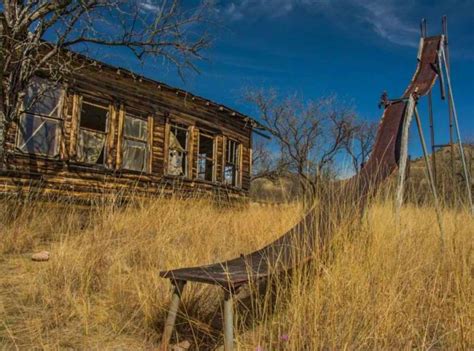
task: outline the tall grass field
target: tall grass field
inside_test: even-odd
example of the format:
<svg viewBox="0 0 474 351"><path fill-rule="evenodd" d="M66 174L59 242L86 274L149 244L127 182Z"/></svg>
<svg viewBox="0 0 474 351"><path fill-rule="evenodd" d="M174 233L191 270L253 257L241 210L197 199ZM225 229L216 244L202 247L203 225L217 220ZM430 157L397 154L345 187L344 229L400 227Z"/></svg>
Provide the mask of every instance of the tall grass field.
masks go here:
<svg viewBox="0 0 474 351"><path fill-rule="evenodd" d="M13 350L158 350L171 292L170 282L157 275L162 270L221 261L259 248L275 239L300 219L303 209L296 203L273 206L251 204L224 209L206 200L158 199L152 201L139 201L127 206L94 206L87 208L64 204L2 202L0 213L0 349ZM392 202L380 200L370 206L362 219L340 227L324 254L316 253L313 263L299 267L284 277L275 278L244 301L235 302L235 344L237 350L402 349L431 350L474 350L473 327L473 245L474 221L467 210L443 209L444 245L441 245L435 210L431 207L405 205L397 222ZM189 282L184 292L173 343L188 341L192 350L214 350L222 345L222 288ZM41 250L51 252L48 262L33 262L30 255Z"/></svg>

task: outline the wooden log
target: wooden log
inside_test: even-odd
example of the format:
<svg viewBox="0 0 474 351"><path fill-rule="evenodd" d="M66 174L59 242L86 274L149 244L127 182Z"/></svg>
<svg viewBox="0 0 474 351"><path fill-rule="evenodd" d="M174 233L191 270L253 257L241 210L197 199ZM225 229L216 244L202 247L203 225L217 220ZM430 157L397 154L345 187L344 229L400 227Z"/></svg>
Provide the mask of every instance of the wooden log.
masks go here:
<svg viewBox="0 0 474 351"><path fill-rule="evenodd" d="M123 140L123 132L125 120L125 112L126 114L125 108L123 103L121 103L119 108L118 119L117 136L116 157L116 163L115 167L116 169L120 169L122 165L122 158L123 152L122 148Z"/></svg>
<svg viewBox="0 0 474 351"><path fill-rule="evenodd" d="M164 174L168 174L169 151L169 136L171 128L170 123L166 120L164 131L164 140L163 153L164 157L163 158L164 170L165 170Z"/></svg>
<svg viewBox="0 0 474 351"><path fill-rule="evenodd" d="M153 141L154 131L153 133L154 125L154 119L153 115L149 115L148 117L147 132L148 133L147 138L147 164L146 168L148 173L152 173L153 169L153 159L152 155L153 151Z"/></svg>
<svg viewBox="0 0 474 351"><path fill-rule="evenodd" d="M70 140L69 151L69 157L73 157L76 156L77 146L77 137L79 122L81 106L82 106L82 96L74 94L73 99L73 106L71 120Z"/></svg>
<svg viewBox="0 0 474 351"><path fill-rule="evenodd" d="M191 125L188 129L188 140L187 142L188 146L187 173L187 177L191 179L195 178L194 177L193 170L194 154L195 146L194 141L197 134L197 140L199 137L199 132L194 125Z"/></svg>
<svg viewBox="0 0 474 351"><path fill-rule="evenodd" d="M114 168L114 155L118 153L115 147L116 143L118 146L118 140L116 141L117 119L118 119L116 106L114 104L110 104L109 107L108 130L107 138L106 143L106 166L112 169Z"/></svg>

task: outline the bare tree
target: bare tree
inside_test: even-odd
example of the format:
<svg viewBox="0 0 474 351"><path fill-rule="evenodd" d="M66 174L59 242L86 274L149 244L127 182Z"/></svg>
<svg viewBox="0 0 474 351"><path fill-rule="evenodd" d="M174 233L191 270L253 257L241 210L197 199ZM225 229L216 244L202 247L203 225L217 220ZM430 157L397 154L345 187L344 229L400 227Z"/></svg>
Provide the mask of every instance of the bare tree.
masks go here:
<svg viewBox="0 0 474 351"><path fill-rule="evenodd" d="M377 123L364 120L353 119L353 121L351 137L345 140L344 145L345 150L351 158L354 170L359 171L363 165L368 159L375 141L378 125Z"/></svg>
<svg viewBox="0 0 474 351"><path fill-rule="evenodd" d="M281 157L281 155L275 152L270 150L270 143L257 138L257 140L252 147L252 171L251 180L254 180L264 178L274 181L278 180L282 176L286 174L288 169L288 161Z"/></svg>
<svg viewBox="0 0 474 351"><path fill-rule="evenodd" d="M325 172L329 170L337 154L344 149L345 142L351 138L354 115L351 109L341 104L333 96L305 102L295 95L281 100L276 90L250 90L245 93L246 100L254 104L258 110L260 121L270 134L274 137L280 148L282 157L287 164L289 171L297 174L303 191L311 196L315 194L318 182L323 178Z"/></svg>
<svg viewBox="0 0 474 351"><path fill-rule="evenodd" d="M60 81L74 69L76 62L68 55L63 54L69 49L79 51L92 47L104 46L129 49L137 59L142 61L151 58L162 58L176 66L181 75L188 69L196 69L193 62L200 57L201 51L208 46L209 40L204 23L208 18L210 6L208 2L203 2L192 8L181 5L179 0L133 0L129 1L121 0L3 0L0 6L0 81L0 168L4 165L5 155L4 150L6 134L11 125L16 122L23 111L22 107L26 90L32 79L40 72L55 82Z"/></svg>

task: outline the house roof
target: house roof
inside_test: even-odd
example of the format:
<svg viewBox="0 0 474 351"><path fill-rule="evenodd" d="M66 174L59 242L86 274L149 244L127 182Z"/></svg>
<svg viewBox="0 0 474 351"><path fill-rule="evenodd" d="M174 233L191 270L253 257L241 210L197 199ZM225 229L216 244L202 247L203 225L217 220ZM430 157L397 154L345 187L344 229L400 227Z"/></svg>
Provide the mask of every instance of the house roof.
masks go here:
<svg viewBox="0 0 474 351"><path fill-rule="evenodd" d="M163 91L169 91L179 96L181 95L187 99L190 99L196 103L200 103L207 106L207 107L214 108L221 112L226 113L233 117L241 119L250 124L253 129L260 130L265 130L265 127L253 118L227 106L213 101L182 89L176 88L164 83L136 73L123 67L115 66L106 63L72 51L68 50L68 52L73 54L73 55L90 62L93 66L97 66L101 68L116 72L116 74L130 78L136 81L150 83L154 85L159 89ZM266 135L255 131L256 133L265 137L270 138Z"/></svg>

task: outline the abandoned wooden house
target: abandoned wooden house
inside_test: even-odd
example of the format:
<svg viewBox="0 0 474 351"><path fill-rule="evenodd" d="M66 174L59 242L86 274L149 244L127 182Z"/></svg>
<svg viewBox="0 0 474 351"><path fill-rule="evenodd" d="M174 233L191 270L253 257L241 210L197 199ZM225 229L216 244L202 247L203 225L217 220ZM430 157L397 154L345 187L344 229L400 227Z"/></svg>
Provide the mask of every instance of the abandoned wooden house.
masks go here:
<svg viewBox="0 0 474 351"><path fill-rule="evenodd" d="M227 107L189 93L146 78L120 68L89 60L90 64L59 84L52 84L48 78L39 77L33 81L26 94L24 111L19 120L8 132L6 148L8 153L6 169L0 171L1 192L9 194L38 192L44 195L64 195L85 198L115 194L159 195L176 192L185 193L202 193L229 199L241 199L247 196L250 184L252 152L252 134L259 125L253 119Z"/></svg>

